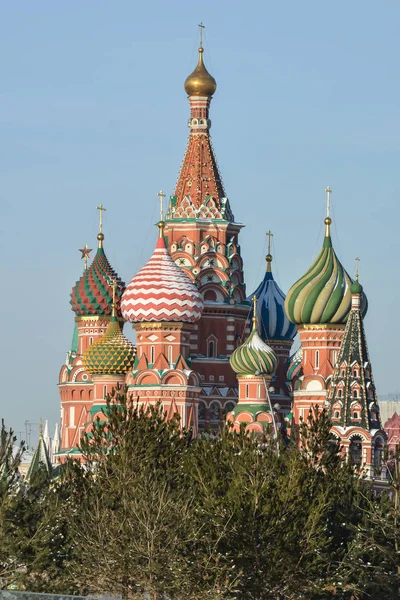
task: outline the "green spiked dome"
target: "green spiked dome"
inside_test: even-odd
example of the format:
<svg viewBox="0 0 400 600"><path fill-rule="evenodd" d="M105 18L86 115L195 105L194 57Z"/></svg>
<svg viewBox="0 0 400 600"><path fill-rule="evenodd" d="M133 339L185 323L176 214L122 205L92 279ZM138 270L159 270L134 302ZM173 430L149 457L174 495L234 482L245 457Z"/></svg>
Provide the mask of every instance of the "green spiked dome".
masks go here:
<svg viewBox="0 0 400 600"><path fill-rule="evenodd" d="M328 216L325 220L326 229L323 246L316 260L305 274L290 288L285 301L285 311L290 321L295 324L342 324L346 322L351 308L351 288L353 281L339 261L333 248L330 233L331 220ZM366 297L362 293L361 302L361 310L364 316L368 308Z"/></svg>
<svg viewBox="0 0 400 600"><path fill-rule="evenodd" d="M272 375L275 371L278 364L278 359L275 353L260 337L257 330L257 320L253 316L253 328L251 333L247 340L233 352L230 358L230 364L235 373L241 376L256 376L256 374ZM252 314L256 314L255 309Z"/></svg>
<svg viewBox="0 0 400 600"><path fill-rule="evenodd" d="M112 315L105 334L96 342L88 347L83 356L83 366L91 375L122 374L129 372L133 367L136 349L133 343L124 336L122 332L116 316Z"/></svg>

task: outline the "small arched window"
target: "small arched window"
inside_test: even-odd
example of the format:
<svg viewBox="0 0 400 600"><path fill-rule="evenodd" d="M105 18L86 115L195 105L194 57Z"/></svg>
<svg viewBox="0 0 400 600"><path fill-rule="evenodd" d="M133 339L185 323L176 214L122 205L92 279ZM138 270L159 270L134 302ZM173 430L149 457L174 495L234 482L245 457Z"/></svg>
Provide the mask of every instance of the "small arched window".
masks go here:
<svg viewBox="0 0 400 600"><path fill-rule="evenodd" d="M357 370L353 370L353 377L356 378L358 377L358 372Z"/></svg>
<svg viewBox="0 0 400 600"><path fill-rule="evenodd" d="M358 413L359 412L353 412L353 419L357 419L359 418Z"/></svg>
<svg viewBox="0 0 400 600"><path fill-rule="evenodd" d="M173 361L173 350L172 346L168 346L168 360L171 365Z"/></svg>
<svg viewBox="0 0 400 600"><path fill-rule="evenodd" d="M150 353L150 363L153 364L154 364L155 360L155 347L153 346L151 346Z"/></svg>
<svg viewBox="0 0 400 600"><path fill-rule="evenodd" d="M93 343L93 337L90 337L89 340L89 345L92 345Z"/></svg>
<svg viewBox="0 0 400 600"><path fill-rule="evenodd" d="M103 388L104 399L108 398L107 397L107 387L105 384Z"/></svg>
<svg viewBox="0 0 400 600"><path fill-rule="evenodd" d="M337 394L340 399L342 396L342 389L338 389L338 390Z"/></svg>
<svg viewBox="0 0 400 600"><path fill-rule="evenodd" d="M318 368L319 368L319 350L316 350L315 355L315 367Z"/></svg>
<svg viewBox="0 0 400 600"><path fill-rule="evenodd" d="M340 418L340 412L339 411L335 411L335 418L338 418L336 419Z"/></svg>
<svg viewBox="0 0 400 600"><path fill-rule="evenodd" d="M358 398L358 391L359 390L355 389L353 391L353 398Z"/></svg>
<svg viewBox="0 0 400 600"><path fill-rule="evenodd" d="M351 463L356 466L360 466L362 461L362 440L359 436L355 436L351 441L349 449L350 459Z"/></svg>
<svg viewBox="0 0 400 600"><path fill-rule="evenodd" d="M342 369L341 372L341 377L344 378L345 376L345 370Z"/></svg>
<svg viewBox="0 0 400 600"><path fill-rule="evenodd" d="M250 397L249 396L249 386L250 385L246 384L245 393L246 398Z"/></svg>
<svg viewBox="0 0 400 600"><path fill-rule="evenodd" d="M211 341L208 342L208 357L215 357L215 342L211 340Z"/></svg>

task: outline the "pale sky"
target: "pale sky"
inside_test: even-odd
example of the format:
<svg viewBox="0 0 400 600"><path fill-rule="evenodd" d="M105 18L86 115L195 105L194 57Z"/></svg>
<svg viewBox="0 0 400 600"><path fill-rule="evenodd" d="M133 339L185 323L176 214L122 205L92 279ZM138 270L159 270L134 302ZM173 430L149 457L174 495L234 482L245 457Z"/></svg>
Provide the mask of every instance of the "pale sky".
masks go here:
<svg viewBox="0 0 400 600"><path fill-rule="evenodd" d="M311 264L322 244L326 186L332 187L333 245L345 268L354 275L354 258L360 256L360 278L369 300L366 330L378 394L394 392L400 387L397 381L398 316L400 285L398 278L399 228L398 185L400 138L399 32L400 4L397 0L338 0L334 2L288 0L284 2L219 0L198 2L169 0L141 3L130 0L0 1L0 211L2 344L1 349L1 414L16 431L24 431L25 419L37 424L41 416L50 420L52 427L59 416L58 374L70 344L74 322L69 303L70 290L83 269L78 250L86 243L95 249L98 223L96 205L102 202L107 208L104 220L105 252L126 283L151 255L155 243L159 188L172 194L186 146L189 109L182 83L195 66L199 20L205 22L205 63L219 85L211 106L213 145L236 220L246 225L240 237L248 293L252 292L263 276L267 229L273 230L273 272L284 292Z"/></svg>

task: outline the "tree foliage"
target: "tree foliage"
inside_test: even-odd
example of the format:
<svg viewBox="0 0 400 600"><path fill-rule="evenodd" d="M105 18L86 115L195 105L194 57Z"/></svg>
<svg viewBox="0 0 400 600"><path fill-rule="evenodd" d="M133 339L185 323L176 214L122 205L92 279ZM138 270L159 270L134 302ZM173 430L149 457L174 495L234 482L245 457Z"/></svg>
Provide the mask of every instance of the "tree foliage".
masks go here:
<svg viewBox="0 0 400 600"><path fill-rule="evenodd" d="M80 448L85 462L67 461L58 479L50 485L38 482L38 487L13 496L16 519L22 526L10 529L15 560L24 567L20 572L20 584L33 591L118 595L135 600L147 595L153 600L262 600L266 599L361 600L380 597L398 599L397 509L385 494L377 496L342 457L338 443L330 434L331 425L326 412L314 410L298 430L296 439L278 448L265 440L223 428L220 433L193 439L190 431L182 431L177 417L167 422L161 406L143 409L122 390L116 390L107 401L103 416L83 439Z"/></svg>

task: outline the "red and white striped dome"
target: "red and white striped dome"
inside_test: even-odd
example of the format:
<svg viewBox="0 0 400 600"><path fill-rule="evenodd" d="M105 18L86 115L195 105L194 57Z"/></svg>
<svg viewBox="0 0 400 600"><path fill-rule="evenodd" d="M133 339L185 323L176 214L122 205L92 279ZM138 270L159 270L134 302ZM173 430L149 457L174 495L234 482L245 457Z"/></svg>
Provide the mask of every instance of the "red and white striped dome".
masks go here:
<svg viewBox="0 0 400 600"><path fill-rule="evenodd" d="M123 317L129 322L157 322L168 321L193 323L199 319L203 310L203 300L196 286L184 272L173 260L166 247L164 237L159 237L154 253L147 263L133 278L126 288L121 300L121 309Z"/></svg>

